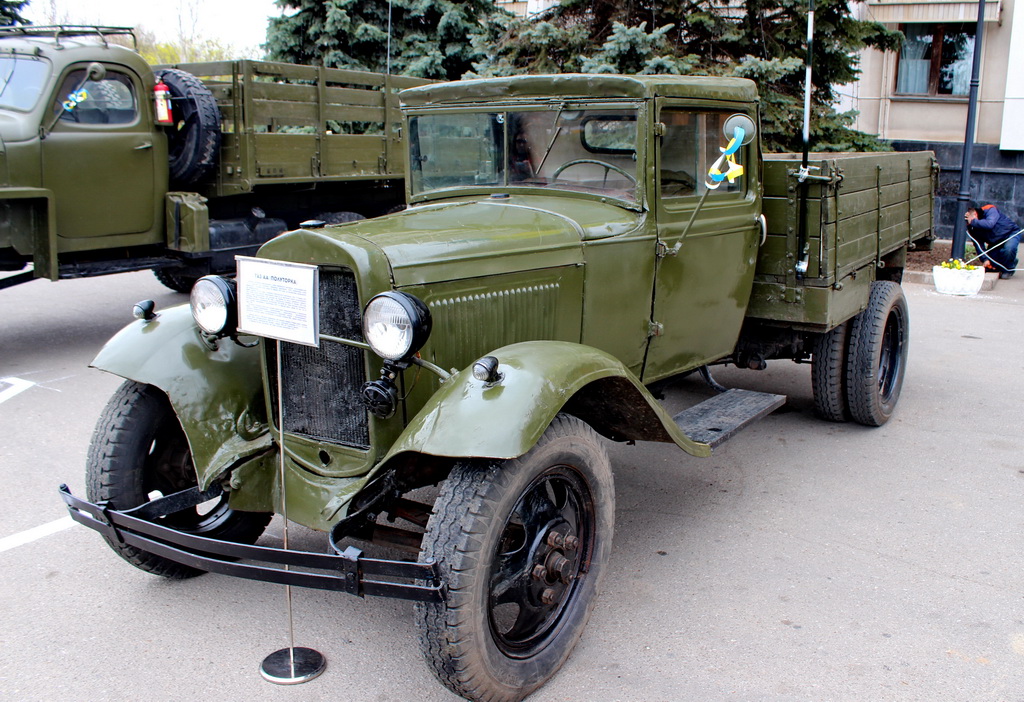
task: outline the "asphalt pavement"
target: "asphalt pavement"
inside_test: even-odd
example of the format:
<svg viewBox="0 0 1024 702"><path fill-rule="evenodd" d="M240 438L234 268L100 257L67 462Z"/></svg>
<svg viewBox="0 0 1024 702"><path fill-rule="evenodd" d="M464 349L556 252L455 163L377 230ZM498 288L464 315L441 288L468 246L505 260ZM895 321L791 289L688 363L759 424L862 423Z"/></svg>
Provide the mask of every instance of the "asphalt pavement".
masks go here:
<svg viewBox="0 0 1024 702"><path fill-rule="evenodd" d="M609 445L617 480L616 536L608 577L584 638L560 673L530 700L718 701L723 700L922 700L1021 702L1024 698L1024 442L1020 399L1024 396L1024 279L1017 277L973 298L941 296L925 285L906 284L911 320L910 361L901 400L893 420L879 429L822 422L813 416L808 366L775 361L763 372L722 369L715 376L724 385L788 394L787 406L724 444L711 459L693 459L671 445ZM120 380L86 366L108 337L129 320L133 302L152 297L160 309L187 299L164 289L148 272L86 280L35 282L0 292L0 466L6 503L0 514L0 635L5 659L0 669L0 698L12 700L455 700L433 678L421 659L408 603L302 590L294 591L296 645L318 648L328 659L326 673L304 685L282 687L265 682L257 672L263 657L288 643L283 588L212 575L171 582L134 569L116 557L95 532L69 523L56 489L63 481L83 495L85 456L95 421ZM666 402L678 408L709 392L690 377L670 389ZM294 526L292 547L327 550L324 536ZM261 543L280 543L280 522L275 520Z"/></svg>

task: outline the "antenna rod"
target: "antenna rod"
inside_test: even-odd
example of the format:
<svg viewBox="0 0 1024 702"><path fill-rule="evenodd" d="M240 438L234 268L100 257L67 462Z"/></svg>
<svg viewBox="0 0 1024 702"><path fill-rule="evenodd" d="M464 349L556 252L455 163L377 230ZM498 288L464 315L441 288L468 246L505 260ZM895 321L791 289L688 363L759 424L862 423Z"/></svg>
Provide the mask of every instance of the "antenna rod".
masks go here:
<svg viewBox="0 0 1024 702"><path fill-rule="evenodd" d="M393 4L392 0L389 0L388 5L387 35L386 52L386 74L391 75L391 46L392 24L392 8Z"/></svg>
<svg viewBox="0 0 1024 702"><path fill-rule="evenodd" d="M803 142L802 158L799 179L800 185L800 217L799 238L797 250L798 256L796 267L797 278L802 278L808 269L809 262L807 248L807 198L809 166L810 120L813 59L814 0L808 0L808 16L805 67L804 111L802 136Z"/></svg>
<svg viewBox="0 0 1024 702"><path fill-rule="evenodd" d="M803 130L802 134L803 142L803 151L802 166L806 169L808 165L810 117L813 57L814 4L812 0L808 0L808 17L806 47L804 105Z"/></svg>

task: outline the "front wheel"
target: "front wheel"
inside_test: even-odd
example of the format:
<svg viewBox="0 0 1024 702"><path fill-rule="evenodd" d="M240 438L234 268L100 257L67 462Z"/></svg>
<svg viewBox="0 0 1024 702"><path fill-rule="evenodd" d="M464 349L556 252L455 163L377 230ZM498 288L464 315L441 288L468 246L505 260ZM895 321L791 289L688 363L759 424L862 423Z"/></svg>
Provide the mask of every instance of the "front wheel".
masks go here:
<svg viewBox="0 0 1024 702"><path fill-rule="evenodd" d="M846 380L850 415L856 422L870 426L881 426L891 417L900 395L906 368L909 340L909 322L906 298L900 285L891 281L876 281L872 283L868 306L851 321Z"/></svg>
<svg viewBox="0 0 1024 702"><path fill-rule="evenodd" d="M579 419L559 414L533 449L517 460L458 463L442 487L424 538L421 560L436 560L447 585L447 602L416 605L422 651L439 680L452 691L471 700L506 701L522 699L556 673L578 641L591 612L610 551L614 520L614 490L610 462L594 431Z"/></svg>
<svg viewBox="0 0 1024 702"><path fill-rule="evenodd" d="M153 386L127 380L113 396L99 419L87 456L87 495L91 502L108 501L114 509L124 510L136 507L155 498L190 488L198 484L190 451L185 435L165 394ZM255 543L273 515L232 510L228 505L227 494L206 503L162 518L161 524L192 534L241 543ZM144 571L174 579L193 577L204 572L109 539L108 544L125 560Z"/></svg>

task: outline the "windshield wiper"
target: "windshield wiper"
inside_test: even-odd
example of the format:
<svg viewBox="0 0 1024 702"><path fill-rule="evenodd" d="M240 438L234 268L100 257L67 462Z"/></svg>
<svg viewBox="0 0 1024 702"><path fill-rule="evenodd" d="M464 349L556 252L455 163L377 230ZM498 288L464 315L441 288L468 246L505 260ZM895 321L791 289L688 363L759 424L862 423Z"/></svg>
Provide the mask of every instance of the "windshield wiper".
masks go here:
<svg viewBox="0 0 1024 702"><path fill-rule="evenodd" d="M559 108L554 121L555 130L547 146L543 157L535 172L540 174L553 148L554 143L561 132L561 125L558 125L566 105L563 102L559 107Z"/></svg>
<svg viewBox="0 0 1024 702"><path fill-rule="evenodd" d="M2 85L0 85L0 97L2 97L9 85L15 71L18 66L18 62L17 59L10 59L11 66L8 72L2 79Z"/></svg>

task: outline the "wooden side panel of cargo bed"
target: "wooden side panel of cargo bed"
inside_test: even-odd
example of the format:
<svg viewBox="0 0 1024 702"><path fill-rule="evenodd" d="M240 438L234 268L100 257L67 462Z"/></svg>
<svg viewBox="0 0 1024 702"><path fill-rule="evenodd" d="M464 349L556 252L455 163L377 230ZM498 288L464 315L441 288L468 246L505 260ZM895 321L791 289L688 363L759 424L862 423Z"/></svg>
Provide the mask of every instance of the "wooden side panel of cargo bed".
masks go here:
<svg viewBox="0 0 1024 702"><path fill-rule="evenodd" d="M430 82L425 80L360 71L249 60L181 64L176 66L200 78L218 101L223 135L217 192L222 195L247 192L259 184L388 178L404 176L404 154L401 141L401 115L396 94L400 89Z"/></svg>
<svg viewBox="0 0 1024 702"><path fill-rule="evenodd" d="M875 267L884 256L930 234L933 215L933 194L936 176L934 155L929 152L909 153L818 154L812 156L810 173L829 180L816 180L808 184L807 229L808 270L802 278L796 276L800 222L800 187L794 174L799 170L801 158L794 154L766 154L764 165L764 209L769 233L760 249L750 310L751 317L822 327L834 325L840 307L842 316L858 308L859 302L845 298L864 294L863 285L850 285L851 275L868 268L873 279Z"/></svg>

